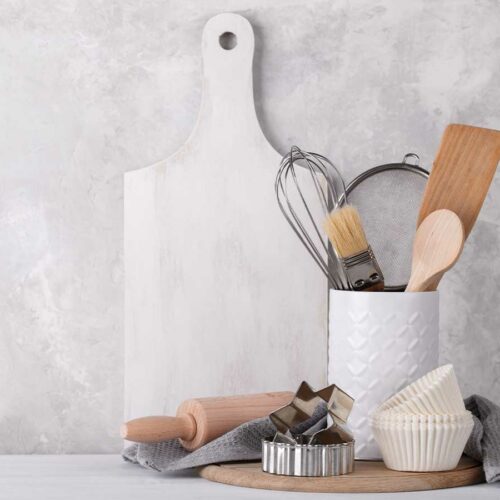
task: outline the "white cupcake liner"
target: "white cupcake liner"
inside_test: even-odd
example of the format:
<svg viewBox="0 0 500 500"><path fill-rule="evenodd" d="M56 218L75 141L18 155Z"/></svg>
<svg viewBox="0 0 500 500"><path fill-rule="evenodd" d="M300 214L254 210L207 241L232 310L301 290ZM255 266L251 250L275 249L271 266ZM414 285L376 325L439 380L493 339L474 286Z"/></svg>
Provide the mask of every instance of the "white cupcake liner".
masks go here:
<svg viewBox="0 0 500 500"><path fill-rule="evenodd" d="M372 429L376 440L381 450L385 464L388 468L396 470L421 472L426 471L441 471L454 469L457 465L473 427L472 413L465 411L458 414L434 415L407 415L389 411L375 415L372 419Z"/></svg>
<svg viewBox="0 0 500 500"><path fill-rule="evenodd" d="M412 424L416 422L429 424L430 425L441 425L451 423L456 423L460 424L469 422L471 413L467 410L454 414L408 414L402 413L392 410L387 410L383 412L376 412L371 419L371 423L376 424L380 423L383 424Z"/></svg>
<svg viewBox="0 0 500 500"><path fill-rule="evenodd" d="M448 364L440 367L430 372L390 398L381 405L376 411L377 413L391 410L399 413L410 414L424 414L428 415L439 414L458 414L465 411L465 407L452 364Z"/></svg>

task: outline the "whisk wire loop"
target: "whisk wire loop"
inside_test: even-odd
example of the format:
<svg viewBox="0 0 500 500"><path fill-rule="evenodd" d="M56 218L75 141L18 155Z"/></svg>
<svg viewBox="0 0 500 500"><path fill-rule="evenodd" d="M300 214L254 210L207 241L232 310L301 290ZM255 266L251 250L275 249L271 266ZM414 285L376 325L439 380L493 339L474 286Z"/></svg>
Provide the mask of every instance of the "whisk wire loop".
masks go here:
<svg viewBox="0 0 500 500"><path fill-rule="evenodd" d="M319 154L303 151L294 145L288 154L283 157L276 177L275 188L278 204L285 218L299 239L328 280L330 285L337 289L350 289L338 255L326 239L323 229L323 223L329 212L341 206L346 199L346 189L344 181L338 170L329 159ZM315 213L313 206L319 204L319 214ZM304 185L301 183L305 173ZM322 220L318 221L319 216Z"/></svg>

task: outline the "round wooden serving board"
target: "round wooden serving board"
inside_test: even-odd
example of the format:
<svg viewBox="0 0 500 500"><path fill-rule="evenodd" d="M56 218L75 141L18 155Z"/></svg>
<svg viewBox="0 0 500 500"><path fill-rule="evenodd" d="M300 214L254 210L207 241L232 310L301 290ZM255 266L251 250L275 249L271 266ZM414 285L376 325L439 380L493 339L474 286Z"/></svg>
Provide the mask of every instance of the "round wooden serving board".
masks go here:
<svg viewBox="0 0 500 500"><path fill-rule="evenodd" d="M449 488L477 484L485 481L481 464L465 456L460 461L456 469L450 471L436 472L403 472L387 469L382 462L372 461L356 461L354 473L341 476L319 478L293 477L269 474L262 471L260 462L256 463L237 463L205 466L200 471L200 476L211 481L237 486L273 490L305 492L366 492L364 493L415 491Z"/></svg>

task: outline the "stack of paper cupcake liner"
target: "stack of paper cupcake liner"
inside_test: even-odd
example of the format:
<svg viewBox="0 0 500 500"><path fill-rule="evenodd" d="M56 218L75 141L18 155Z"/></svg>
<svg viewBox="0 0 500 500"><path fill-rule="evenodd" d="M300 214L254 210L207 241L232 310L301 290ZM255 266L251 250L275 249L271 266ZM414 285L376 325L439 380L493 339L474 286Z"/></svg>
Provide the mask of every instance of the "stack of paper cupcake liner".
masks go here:
<svg viewBox="0 0 500 500"><path fill-rule="evenodd" d="M404 471L440 471L453 469L457 466L473 426L472 415L465 408L456 377L452 365L444 365L411 384L382 404L372 416L371 422L374 435L381 450L384 461L388 468Z"/></svg>

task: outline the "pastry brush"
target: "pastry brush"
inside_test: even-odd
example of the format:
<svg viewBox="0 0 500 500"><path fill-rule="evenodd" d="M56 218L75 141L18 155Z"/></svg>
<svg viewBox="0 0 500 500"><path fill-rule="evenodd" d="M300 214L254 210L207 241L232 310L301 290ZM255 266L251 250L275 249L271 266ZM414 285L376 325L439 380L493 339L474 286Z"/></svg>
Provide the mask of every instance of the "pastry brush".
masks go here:
<svg viewBox="0 0 500 500"><path fill-rule="evenodd" d="M384 279L380 268L366 237L358 210L349 204L341 208L333 210L328 216L325 222L325 230L333 248L337 255L344 270L351 289L355 291L371 291L384 290Z"/></svg>

